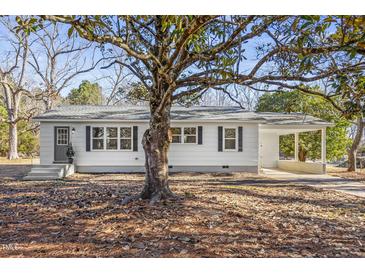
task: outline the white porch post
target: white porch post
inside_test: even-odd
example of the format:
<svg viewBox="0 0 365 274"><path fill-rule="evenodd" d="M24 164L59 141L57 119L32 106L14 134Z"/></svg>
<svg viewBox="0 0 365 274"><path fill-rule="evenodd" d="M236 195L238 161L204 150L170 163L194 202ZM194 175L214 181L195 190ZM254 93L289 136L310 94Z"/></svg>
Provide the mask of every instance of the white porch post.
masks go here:
<svg viewBox="0 0 365 274"><path fill-rule="evenodd" d="M294 135L295 137L295 143L294 152L295 156L294 154L295 158L294 156L295 161L298 161L298 154L299 150L298 152L299 140L299 133L297 132L296 131Z"/></svg>
<svg viewBox="0 0 365 274"><path fill-rule="evenodd" d="M322 163L326 163L326 128L322 128L324 129L321 129L321 161Z"/></svg>

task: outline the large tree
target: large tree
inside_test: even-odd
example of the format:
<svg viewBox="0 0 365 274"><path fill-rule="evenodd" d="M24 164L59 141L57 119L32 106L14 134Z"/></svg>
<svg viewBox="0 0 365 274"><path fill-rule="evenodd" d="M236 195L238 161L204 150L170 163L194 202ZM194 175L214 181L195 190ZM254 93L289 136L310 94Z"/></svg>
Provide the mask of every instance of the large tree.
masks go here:
<svg viewBox="0 0 365 274"><path fill-rule="evenodd" d="M71 85L75 79L83 74L89 73L97 67L102 62L107 59L100 55L99 48L94 46L91 42L85 41L80 41L75 34L68 35L65 30L61 28L61 24L57 24L47 23L33 33L31 41L32 45L29 49L29 63L39 80L41 92L38 93L38 97L44 104L44 108L48 110L53 108L57 102L61 102L61 93Z"/></svg>
<svg viewBox="0 0 365 274"><path fill-rule="evenodd" d="M354 68L338 61L335 66L323 63L321 68L311 73L299 66L287 72L272 66L274 57L289 52L295 57L311 52L314 56L323 52L303 44L296 44L289 40L281 40L282 34L278 31L270 31L279 28L297 29L308 21L308 18L279 16L41 16L42 20L46 20L68 24L70 32L75 31L84 39L102 44L103 46L112 45L122 50L128 57L114 61L129 69L147 89L150 111L150 120L149 127L144 134L142 142L145 153L146 176L144 189L138 197L149 199L153 202L173 196L168 184L168 161L167 154L170 142L170 112L173 102L187 96L196 95L211 88L221 88L233 83L247 86L266 81L297 81L309 83L339 72L345 72ZM260 44L257 57L245 51L258 43ZM246 62L247 57L255 59L255 63ZM290 65L290 60L285 61Z"/></svg>
<svg viewBox="0 0 365 274"><path fill-rule="evenodd" d="M15 159L19 158L18 151L18 123L25 117L22 115L21 102L24 96L30 95L29 86L26 80L29 52L29 42L28 37L23 31L19 32L14 30L16 23L8 17L2 17L0 20L0 25L6 34L6 38L2 42L2 46L0 70L0 97L6 110L6 119L0 121L7 123L8 133L8 159Z"/></svg>

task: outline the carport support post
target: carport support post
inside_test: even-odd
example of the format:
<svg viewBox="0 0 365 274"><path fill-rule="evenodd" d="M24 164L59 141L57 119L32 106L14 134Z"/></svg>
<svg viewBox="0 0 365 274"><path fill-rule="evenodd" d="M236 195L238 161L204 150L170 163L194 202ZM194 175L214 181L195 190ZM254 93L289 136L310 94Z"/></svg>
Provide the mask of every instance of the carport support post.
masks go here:
<svg viewBox="0 0 365 274"><path fill-rule="evenodd" d="M295 134L294 132L295 141L294 154L295 158L294 156L295 161L298 161L299 160L298 157L299 150L298 152L299 140L299 134L297 131Z"/></svg>
<svg viewBox="0 0 365 274"><path fill-rule="evenodd" d="M326 162L326 128L322 128L324 129L321 129L321 161L324 165Z"/></svg>

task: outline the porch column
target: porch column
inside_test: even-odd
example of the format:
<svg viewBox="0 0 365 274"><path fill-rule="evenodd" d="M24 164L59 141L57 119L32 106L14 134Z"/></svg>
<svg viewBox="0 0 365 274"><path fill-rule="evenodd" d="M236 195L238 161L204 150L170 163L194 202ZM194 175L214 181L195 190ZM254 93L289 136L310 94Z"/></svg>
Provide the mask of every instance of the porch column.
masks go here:
<svg viewBox="0 0 365 274"><path fill-rule="evenodd" d="M326 163L326 128L322 128L324 129L321 129L321 161L322 163Z"/></svg>
<svg viewBox="0 0 365 274"><path fill-rule="evenodd" d="M294 132L295 140L294 154L295 154L294 160L297 161L299 160L298 155L299 149L298 151L299 141L299 134L297 131L295 134Z"/></svg>

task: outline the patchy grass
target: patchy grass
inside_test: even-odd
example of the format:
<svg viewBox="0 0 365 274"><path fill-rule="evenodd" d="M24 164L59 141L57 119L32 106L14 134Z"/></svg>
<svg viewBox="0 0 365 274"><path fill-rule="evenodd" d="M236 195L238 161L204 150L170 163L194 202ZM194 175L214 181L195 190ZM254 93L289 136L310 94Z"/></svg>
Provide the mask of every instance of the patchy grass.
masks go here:
<svg viewBox="0 0 365 274"><path fill-rule="evenodd" d="M143 175L136 174L120 175L94 175L78 174L64 182L24 182L13 180L3 180L0 184L0 257L7 257L365 257L365 199L332 191L327 191L296 184L281 183L248 174L176 174L171 176L171 189L184 198L178 202L164 202L152 207L143 201L139 201L123 206L119 203L125 196L140 192L143 182Z"/></svg>
<svg viewBox="0 0 365 274"><path fill-rule="evenodd" d="M26 165L39 164L40 161L39 158L22 158L11 160L10 160L5 157L0 157L0 164L3 165L8 165L6 164L13 165L23 164Z"/></svg>

